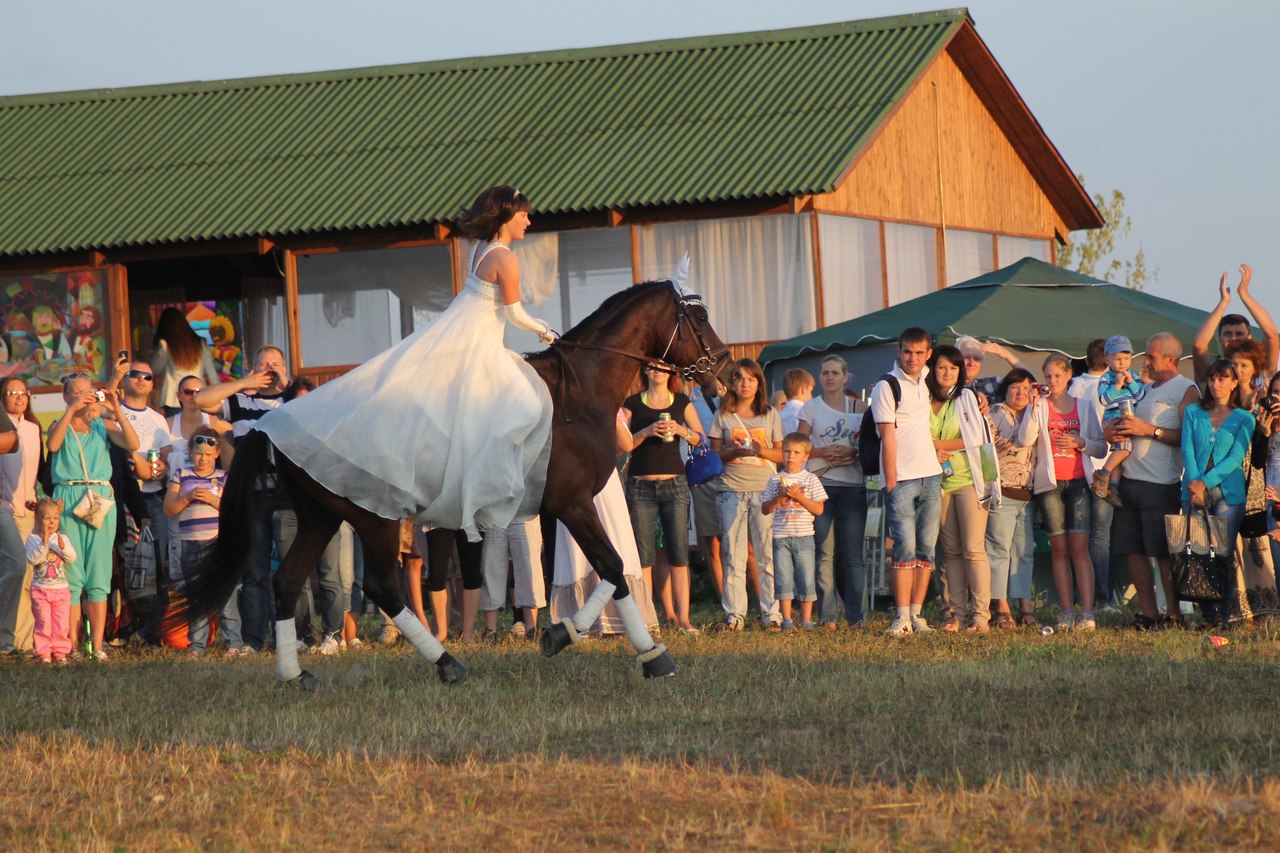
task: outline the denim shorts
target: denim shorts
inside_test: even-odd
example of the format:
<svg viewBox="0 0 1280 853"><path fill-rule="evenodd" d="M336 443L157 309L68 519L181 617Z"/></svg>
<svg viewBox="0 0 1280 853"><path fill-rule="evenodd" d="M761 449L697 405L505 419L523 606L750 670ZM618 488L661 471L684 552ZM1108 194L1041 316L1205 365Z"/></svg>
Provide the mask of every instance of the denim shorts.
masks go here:
<svg viewBox="0 0 1280 853"><path fill-rule="evenodd" d="M670 566L689 566L688 523L690 491L684 474L665 479L649 480L630 478L627 483L626 494L629 511L642 567L653 567L656 558L657 525L661 520L664 551Z"/></svg>
<svg viewBox="0 0 1280 853"><path fill-rule="evenodd" d="M1081 477L1067 481L1059 481L1053 490L1036 495L1036 500L1039 504L1048 536L1053 537L1068 533L1087 533L1090 525L1090 493L1085 478Z"/></svg>

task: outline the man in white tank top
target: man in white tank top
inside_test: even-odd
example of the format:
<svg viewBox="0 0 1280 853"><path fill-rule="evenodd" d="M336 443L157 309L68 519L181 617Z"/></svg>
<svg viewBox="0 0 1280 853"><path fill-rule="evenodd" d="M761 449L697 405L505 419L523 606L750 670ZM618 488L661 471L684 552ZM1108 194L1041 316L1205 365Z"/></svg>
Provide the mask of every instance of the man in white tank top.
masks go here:
<svg viewBox="0 0 1280 853"><path fill-rule="evenodd" d="M1177 622L1181 617L1172 581L1171 565L1164 525L1164 515L1180 512L1182 467L1180 451L1183 414L1186 406L1199 399L1199 392L1192 380L1178 374L1182 345L1171 333L1159 333L1148 340L1145 355L1145 368L1155 380L1135 408L1135 413L1110 421L1103 434L1109 443L1121 438L1133 439L1133 451L1124 464L1120 492L1122 506L1115 511L1112 526L1112 553L1126 556L1133 584L1139 596L1142 611L1133 626L1144 631L1162 623L1157 610L1154 580L1147 560L1156 558L1168 605L1167 619Z"/></svg>

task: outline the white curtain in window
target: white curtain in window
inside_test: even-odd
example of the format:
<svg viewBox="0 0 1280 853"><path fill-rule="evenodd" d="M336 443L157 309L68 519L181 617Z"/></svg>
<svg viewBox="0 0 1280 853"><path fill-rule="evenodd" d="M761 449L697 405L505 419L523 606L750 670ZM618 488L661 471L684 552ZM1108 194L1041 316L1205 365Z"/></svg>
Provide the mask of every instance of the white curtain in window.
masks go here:
<svg viewBox="0 0 1280 853"><path fill-rule="evenodd" d="M832 325L884 308L882 268L878 221L819 214L818 221L825 325Z"/></svg>
<svg viewBox="0 0 1280 853"><path fill-rule="evenodd" d="M994 270L994 251L992 235L988 233L948 229L945 236L946 266L946 281L948 286L966 281Z"/></svg>
<svg viewBox="0 0 1280 853"><path fill-rule="evenodd" d="M935 228L886 222L885 229L886 268L888 281L889 304L894 305L937 291L937 253L936 232Z"/></svg>
<svg viewBox="0 0 1280 853"><path fill-rule="evenodd" d="M1032 239L999 235L998 240L999 263L1002 267L1007 266L1026 257L1031 257L1046 262L1050 260L1049 244L1048 240L1040 239Z"/></svg>
<svg viewBox="0 0 1280 853"><path fill-rule="evenodd" d="M815 285L810 214L788 214L637 226L642 280L668 279L685 250L690 254L690 288L705 297L714 327L725 342L757 342L788 338L816 328Z"/></svg>
<svg viewBox="0 0 1280 853"><path fill-rule="evenodd" d="M247 278L242 281L245 309L243 319L243 361L246 371L252 369L254 353L262 346L270 344L289 353L287 314L283 290L283 278ZM297 365L287 365L291 371L296 369Z"/></svg>

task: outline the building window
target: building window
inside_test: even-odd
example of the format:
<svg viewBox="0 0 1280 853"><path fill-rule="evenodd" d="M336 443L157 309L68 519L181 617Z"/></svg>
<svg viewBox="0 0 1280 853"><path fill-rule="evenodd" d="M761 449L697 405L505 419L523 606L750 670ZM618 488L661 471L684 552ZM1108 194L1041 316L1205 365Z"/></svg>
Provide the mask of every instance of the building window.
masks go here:
<svg viewBox="0 0 1280 853"><path fill-rule="evenodd" d="M937 232L935 228L895 223L885 223L885 260L888 283L889 305L894 305L937 291Z"/></svg>
<svg viewBox="0 0 1280 853"><path fill-rule="evenodd" d="M993 236L988 233L948 229L945 238L946 264L946 282L948 286L969 280L995 270Z"/></svg>
<svg viewBox="0 0 1280 853"><path fill-rule="evenodd" d="M310 367L359 364L382 352L420 328L445 309L452 299L451 256L447 245L347 252L298 256L299 329L303 366Z"/></svg>
<svg viewBox="0 0 1280 853"><path fill-rule="evenodd" d="M110 368L108 319L112 316L108 302L108 273L102 269L60 273L0 277L0 298L3 302L3 316L0 320L0 360L10 366L7 375L21 376L30 386L59 386L61 378L69 373L84 372L105 379Z"/></svg>
<svg viewBox="0 0 1280 853"><path fill-rule="evenodd" d="M884 308L883 281L879 225L877 221L830 215L819 215L818 220L823 296L824 324L831 325Z"/></svg>
<svg viewBox="0 0 1280 853"><path fill-rule="evenodd" d="M642 277L649 280L670 277L684 252L690 253L690 288L705 297L713 326L723 340L741 343L785 339L814 329L816 325L815 285L810 214L805 213L667 223L637 226Z"/></svg>
<svg viewBox="0 0 1280 853"><path fill-rule="evenodd" d="M1050 262L1050 252L1049 241L1044 239L1035 239L998 235L998 250L999 264L1003 267L1008 266L1026 257L1030 257L1046 262Z"/></svg>

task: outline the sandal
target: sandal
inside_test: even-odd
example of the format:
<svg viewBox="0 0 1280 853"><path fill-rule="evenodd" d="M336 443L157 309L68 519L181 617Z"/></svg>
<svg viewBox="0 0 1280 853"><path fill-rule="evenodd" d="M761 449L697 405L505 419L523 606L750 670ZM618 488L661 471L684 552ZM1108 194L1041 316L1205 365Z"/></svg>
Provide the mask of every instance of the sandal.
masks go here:
<svg viewBox="0 0 1280 853"><path fill-rule="evenodd" d="M1111 473L1105 470L1100 470L1095 473L1093 488L1093 494L1100 499L1106 499L1110 490L1110 483Z"/></svg>
<svg viewBox="0 0 1280 853"><path fill-rule="evenodd" d="M1016 621L1018 625L1025 627L1039 627L1040 624L1032 611L1023 611L1018 616Z"/></svg>
<svg viewBox="0 0 1280 853"><path fill-rule="evenodd" d="M1011 613L996 613L990 624L992 628L999 629L1012 629L1016 628L1016 623Z"/></svg>
<svg viewBox="0 0 1280 853"><path fill-rule="evenodd" d="M949 618L942 625L941 630L946 633L956 633L960 631L960 625L959 621L953 618Z"/></svg>

